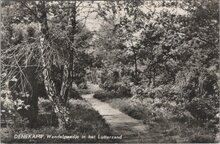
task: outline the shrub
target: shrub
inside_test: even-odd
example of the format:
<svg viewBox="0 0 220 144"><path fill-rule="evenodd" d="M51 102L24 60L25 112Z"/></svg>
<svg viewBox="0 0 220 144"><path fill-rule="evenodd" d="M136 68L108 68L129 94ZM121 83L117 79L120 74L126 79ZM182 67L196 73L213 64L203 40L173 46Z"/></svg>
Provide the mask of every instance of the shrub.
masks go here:
<svg viewBox="0 0 220 144"><path fill-rule="evenodd" d="M195 134L189 138L189 142L194 143L214 143L215 138L213 136L209 135L203 135Z"/></svg>
<svg viewBox="0 0 220 144"><path fill-rule="evenodd" d="M193 98L193 100L187 104L186 105L186 109L195 117L200 120L204 121L208 121L214 118L217 113L217 111L212 107L210 103L208 103L209 101L208 99L204 99L202 100L199 98Z"/></svg>
<svg viewBox="0 0 220 144"><path fill-rule="evenodd" d="M147 101L142 101L137 99L133 100L129 98L117 98L115 99L111 99L107 101L112 107L116 108L132 117L136 119L143 120L143 123L150 127L149 132L152 133L157 133L157 135L161 135L164 137L159 140L160 141L156 140L155 142L176 142L180 143L195 142L213 142L215 138L214 137L214 132L210 129L206 129L208 128L197 121L189 112L181 110L182 109L175 110L180 112L172 113L173 108L172 110L171 108L171 112L165 108L161 107L161 108L154 107L151 103L150 105ZM167 113L171 113L168 118ZM170 116L171 114L173 114L171 118Z"/></svg>
<svg viewBox="0 0 220 144"><path fill-rule="evenodd" d="M121 98L130 97L132 96L131 92L129 88L125 86L120 83L117 83L111 86L111 91L99 91L94 94L94 97L98 99L103 101L115 98Z"/></svg>
<svg viewBox="0 0 220 144"><path fill-rule="evenodd" d="M113 84L111 82L107 81L103 82L105 83L100 84L100 87L104 89L104 90L111 91L113 89L112 86Z"/></svg>
<svg viewBox="0 0 220 144"><path fill-rule="evenodd" d="M127 87L121 84L115 86L115 90L119 98L120 97L131 97L132 96L130 88Z"/></svg>
<svg viewBox="0 0 220 144"><path fill-rule="evenodd" d="M116 98L116 93L114 91L104 92L106 91L102 92L97 92L94 94L94 98L96 98L102 101L105 101L111 99Z"/></svg>
<svg viewBox="0 0 220 144"><path fill-rule="evenodd" d="M51 113L47 113L39 114L38 117L37 123L38 127L49 126L47 127L51 126L56 127L58 126L58 119L55 113L53 112L49 112Z"/></svg>
<svg viewBox="0 0 220 144"><path fill-rule="evenodd" d="M12 126L14 129L23 127L27 127L28 123L28 119L21 116L19 115L21 114L16 113L14 119L14 124Z"/></svg>
<svg viewBox="0 0 220 144"><path fill-rule="evenodd" d="M128 98L115 98L117 99L112 99L108 100L108 103L110 103L110 105L116 108L132 117L136 118L137 119L145 120L145 119L149 118L150 115L151 117L151 113L150 113L148 108L140 104L136 103L135 103Z"/></svg>
<svg viewBox="0 0 220 144"><path fill-rule="evenodd" d="M48 99L40 98L39 97L38 102L39 113L46 113L44 112L48 113L46 112L52 112L52 104L50 100Z"/></svg>
<svg viewBox="0 0 220 144"><path fill-rule="evenodd" d="M182 109L177 109L173 111L173 114L171 118L173 121L177 121L183 123L187 122L191 122L192 123L193 122L198 123L198 122L191 114L191 113L186 110Z"/></svg>
<svg viewBox="0 0 220 144"><path fill-rule="evenodd" d="M8 143L12 141L13 137L13 129L9 127L3 128L2 126L1 128L1 132L0 130L1 138L1 142Z"/></svg>
<svg viewBox="0 0 220 144"><path fill-rule="evenodd" d="M176 92L179 94L176 100L181 102L190 113L196 118L201 121L206 122L214 118L218 111L219 105L219 88L217 82L218 79L216 73L210 72L204 69L199 69L195 68L189 72L184 72L186 79L187 77L186 81L182 76L177 77L178 82L176 83L177 87L181 87Z"/></svg>
<svg viewBox="0 0 220 144"><path fill-rule="evenodd" d="M41 98L39 98L38 103L39 111L38 118L38 122L37 120L38 124L37 123L38 127L47 126L56 126L54 127L58 126L58 120L56 114L53 112L52 105L51 101L47 99Z"/></svg>
<svg viewBox="0 0 220 144"><path fill-rule="evenodd" d="M92 109L92 108L91 104L83 100L76 100L72 99L69 101L70 109L70 110L73 109L77 108L78 109L79 108Z"/></svg>
<svg viewBox="0 0 220 144"><path fill-rule="evenodd" d="M10 91L6 91L2 90L1 93L1 126L4 127L9 126L14 128L23 127L27 126L28 122L27 118L29 105L28 106L25 102L26 99L27 101L27 97L24 96L25 94L21 92L19 96L23 96L24 97L18 97L18 98L13 101L13 99ZM21 99L22 98L24 99Z"/></svg>
<svg viewBox="0 0 220 144"><path fill-rule="evenodd" d="M69 98L78 99L82 99L78 91L77 90L72 88L69 92L68 95Z"/></svg>
<svg viewBox="0 0 220 144"><path fill-rule="evenodd" d="M87 89L88 88L86 82L82 82L84 83L81 83L77 86L81 89Z"/></svg>
<svg viewBox="0 0 220 144"><path fill-rule="evenodd" d="M73 135L75 134L80 136L81 135L94 135L98 134L111 135L109 126L106 124L104 119L100 116L98 112L94 110L90 104L83 100L76 100L72 99L69 101L70 109L70 119L71 121L69 126L68 129L61 130L59 127L52 126L55 124L51 124L51 122L46 122L52 118L51 112L48 107L52 106L49 100L40 98L39 101L39 105L41 109L39 112L39 115L38 119L39 127L37 128L28 128L24 125L20 125L15 128L16 127L12 127L4 128L2 132L1 130L2 142L13 143L64 143L87 142L97 142L97 138L93 140L87 139L80 139L76 140L72 139L21 139L13 139L14 134L38 134L58 136L61 135ZM106 140L99 140L98 142L110 142L112 141ZM57 118L53 118L52 122L55 122L53 121ZM23 124L25 124L24 121Z"/></svg>

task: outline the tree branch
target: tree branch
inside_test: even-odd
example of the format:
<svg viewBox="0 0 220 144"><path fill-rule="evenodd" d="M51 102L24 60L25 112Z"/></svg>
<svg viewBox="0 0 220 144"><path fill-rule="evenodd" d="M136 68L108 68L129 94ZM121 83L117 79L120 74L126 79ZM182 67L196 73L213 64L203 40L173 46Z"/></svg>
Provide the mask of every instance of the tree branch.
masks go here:
<svg viewBox="0 0 220 144"><path fill-rule="evenodd" d="M26 5L24 1L21 1L21 4L28 9L31 13L37 20L37 21L41 22L41 20L37 15L31 8Z"/></svg>

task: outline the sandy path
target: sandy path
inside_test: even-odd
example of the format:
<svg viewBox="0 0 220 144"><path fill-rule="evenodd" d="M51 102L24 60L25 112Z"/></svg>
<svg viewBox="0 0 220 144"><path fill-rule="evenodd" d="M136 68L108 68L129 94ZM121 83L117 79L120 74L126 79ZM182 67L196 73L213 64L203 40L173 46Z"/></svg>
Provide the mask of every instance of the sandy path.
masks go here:
<svg viewBox="0 0 220 144"><path fill-rule="evenodd" d="M117 109L111 107L108 103L102 102L100 100L93 98L93 94L87 94L81 96L90 103L91 103L94 109L99 112L110 126L113 131L113 133L119 135L123 135L123 142L153 142L155 141L155 137L151 137L153 136L149 133L149 127L148 127L141 122L143 121L137 120L121 112Z"/></svg>

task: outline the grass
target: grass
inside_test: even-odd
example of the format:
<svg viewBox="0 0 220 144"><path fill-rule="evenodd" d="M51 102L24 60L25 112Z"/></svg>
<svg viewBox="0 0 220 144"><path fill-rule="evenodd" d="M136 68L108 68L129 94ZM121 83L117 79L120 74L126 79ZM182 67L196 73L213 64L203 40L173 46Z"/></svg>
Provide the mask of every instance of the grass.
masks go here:
<svg viewBox="0 0 220 144"><path fill-rule="evenodd" d="M72 123L75 123L75 129L77 132L95 134L101 134L99 133L105 134L109 134L110 130L108 126L105 122L105 121L102 117L98 112L94 110L90 104L83 100L70 100L70 104L71 106L70 111L70 115L72 118Z"/></svg>
<svg viewBox="0 0 220 144"><path fill-rule="evenodd" d="M100 140L96 139L98 134L105 135L111 135L111 130L108 125L109 124L106 124L104 119L100 116L98 112L93 109L90 104L83 100L77 100L71 99L69 103L70 103L70 112L71 128L67 130L62 130L57 127L56 126L53 121L56 121L56 117L52 118L50 117L48 118L44 115L51 113L51 105L49 101L44 99L40 99L39 102L39 109L40 107L39 115L41 115L40 119L38 119L38 120L41 125L40 124L38 128L32 129L34 128L29 128L24 125L21 127L12 127L14 126L4 128L1 130L1 134L2 142L7 143L61 143L94 142L113 142L109 140ZM43 134L45 138L29 139L14 139L15 134ZM73 136L75 135L80 137L77 139L50 138L46 138L46 135L50 135L57 136L62 135L69 136ZM89 139L87 135L96 136L96 138L92 139ZM87 138L81 139L82 135L86 137ZM46 118L41 118L44 117Z"/></svg>

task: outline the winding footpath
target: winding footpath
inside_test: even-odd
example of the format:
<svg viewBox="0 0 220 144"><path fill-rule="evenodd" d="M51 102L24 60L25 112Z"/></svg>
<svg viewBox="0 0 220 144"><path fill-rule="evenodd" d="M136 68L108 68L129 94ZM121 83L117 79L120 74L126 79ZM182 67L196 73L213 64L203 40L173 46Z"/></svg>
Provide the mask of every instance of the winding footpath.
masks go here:
<svg viewBox="0 0 220 144"><path fill-rule="evenodd" d="M123 135L122 143L123 142L155 142L155 138L156 139L158 140L158 136L157 134L157 138L152 136L149 132L149 128L148 126L143 124L142 121L138 120L135 119L121 112L117 109L113 108L107 103L101 101L93 97L93 94L86 94L81 96L90 103L94 109L100 113L100 114L106 121L109 125L115 135Z"/></svg>
<svg viewBox="0 0 220 144"><path fill-rule="evenodd" d="M112 131L113 136L114 135L122 135L122 141L120 142L129 143L164 143L168 142L185 143L185 139L180 137L179 135L175 133L171 134L162 132L167 129L165 129L158 124L153 122L148 122L145 124L143 124L143 121L135 119L122 112L117 109L111 107L108 103L104 102L101 101L93 97L94 93L99 90L101 90L98 85L89 84L89 88L88 90L93 94L86 94L82 95L82 98L89 102L96 111L98 111L101 116L105 119L106 123L108 123ZM220 136L219 132L216 138L216 142L219 142ZM171 140L174 139L175 141Z"/></svg>

